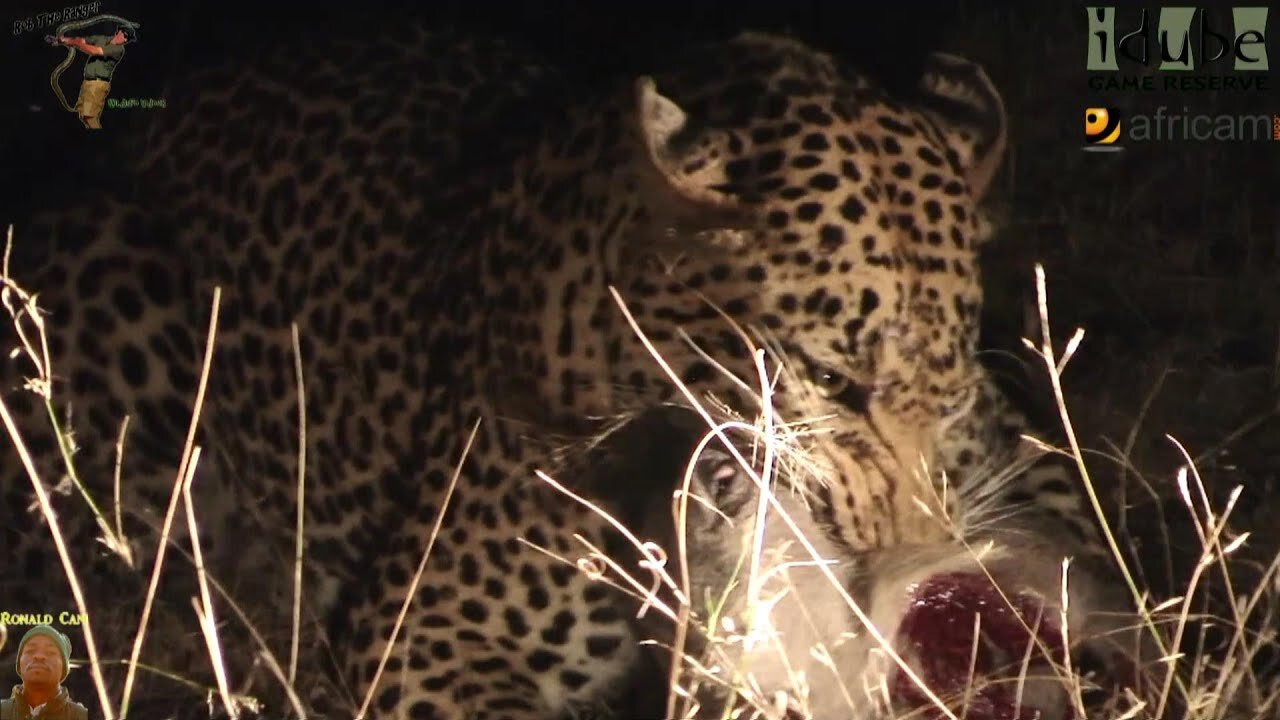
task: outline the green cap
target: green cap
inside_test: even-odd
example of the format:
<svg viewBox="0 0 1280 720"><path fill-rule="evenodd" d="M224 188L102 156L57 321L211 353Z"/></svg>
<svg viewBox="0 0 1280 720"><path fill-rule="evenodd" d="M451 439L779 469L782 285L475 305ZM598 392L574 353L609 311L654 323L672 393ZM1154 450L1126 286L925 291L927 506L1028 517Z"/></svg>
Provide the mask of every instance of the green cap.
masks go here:
<svg viewBox="0 0 1280 720"><path fill-rule="evenodd" d="M18 646L18 651L15 666L20 677L21 675L20 660L24 646L29 639L38 636L44 636L52 640L59 649L62 657L62 677L60 681L65 679L69 673L71 649L69 637L47 624L40 624L32 627L24 634Z"/></svg>

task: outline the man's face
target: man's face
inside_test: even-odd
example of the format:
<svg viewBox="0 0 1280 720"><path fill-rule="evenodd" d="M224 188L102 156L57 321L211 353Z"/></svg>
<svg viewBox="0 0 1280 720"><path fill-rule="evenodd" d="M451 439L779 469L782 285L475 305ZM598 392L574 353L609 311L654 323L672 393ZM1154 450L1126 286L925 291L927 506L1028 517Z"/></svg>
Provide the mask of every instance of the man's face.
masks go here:
<svg viewBox="0 0 1280 720"><path fill-rule="evenodd" d="M117 30L111 41L112 44L116 44L118 45L126 43L127 39L125 35L122 30Z"/></svg>
<svg viewBox="0 0 1280 720"><path fill-rule="evenodd" d="M62 676L62 656L57 646L49 637L37 636L30 639L24 644L19 660L22 682L29 684L60 684Z"/></svg>

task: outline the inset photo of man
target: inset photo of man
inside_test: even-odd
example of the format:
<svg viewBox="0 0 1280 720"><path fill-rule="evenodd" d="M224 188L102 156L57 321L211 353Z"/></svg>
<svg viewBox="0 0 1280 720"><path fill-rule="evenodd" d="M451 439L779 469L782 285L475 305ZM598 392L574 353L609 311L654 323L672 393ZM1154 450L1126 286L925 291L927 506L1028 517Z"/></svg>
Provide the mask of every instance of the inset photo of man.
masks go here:
<svg viewBox="0 0 1280 720"><path fill-rule="evenodd" d="M21 684L15 686L10 697L0 701L0 720L87 720L88 714L86 707L72 700L63 684L70 670L71 643L69 637L49 625L41 624L32 627L23 635L18 646L16 668Z"/></svg>

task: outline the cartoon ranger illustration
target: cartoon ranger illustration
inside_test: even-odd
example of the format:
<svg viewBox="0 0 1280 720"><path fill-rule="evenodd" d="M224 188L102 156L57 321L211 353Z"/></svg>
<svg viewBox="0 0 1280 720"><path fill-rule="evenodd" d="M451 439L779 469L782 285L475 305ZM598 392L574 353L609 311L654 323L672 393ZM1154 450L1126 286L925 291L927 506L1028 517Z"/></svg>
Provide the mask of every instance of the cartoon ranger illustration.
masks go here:
<svg viewBox="0 0 1280 720"><path fill-rule="evenodd" d="M138 41L138 30L140 24L115 15L98 15L93 17L64 24L58 27L55 35L46 36L45 40L55 46L67 46L68 56L55 68L50 77L50 85L63 107L70 112L76 112L87 129L101 129L100 117L105 106L113 73L125 54L125 45ZM75 107L69 105L62 91L59 81L61 74L73 63L77 50L86 55L80 92Z"/></svg>

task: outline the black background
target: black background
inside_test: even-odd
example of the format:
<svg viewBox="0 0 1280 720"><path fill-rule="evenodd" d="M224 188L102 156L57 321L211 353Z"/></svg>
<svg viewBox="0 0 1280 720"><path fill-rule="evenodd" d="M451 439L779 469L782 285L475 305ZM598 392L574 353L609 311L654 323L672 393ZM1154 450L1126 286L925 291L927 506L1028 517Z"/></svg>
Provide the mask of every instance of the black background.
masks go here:
<svg viewBox="0 0 1280 720"><path fill-rule="evenodd" d="M657 59L690 43L728 37L744 29L784 31L852 61L891 84L915 82L924 55L942 45L948 29L970 17L1000 12L1003 3L969 3L947 0L916 2L841 2L834 0L627 3L567 1L387 2L159 2L152 0L101 2L99 12L119 15L141 23L139 43L131 45L113 81L112 97L157 97L201 67L231 61L256 45L293 43L329 33L358 33L367 28L416 24L503 35L532 50L587 87L640 71ZM83 176L82 163L112 142L111 131L146 114L142 111L108 113L104 133L82 133L75 118L60 107L49 88L49 74L64 56L64 49L47 47L43 39L53 27L14 31L14 21L79 3L26 1L7 5L0 29L4 91L0 109L5 171L0 179L0 216L21 220L32 209L74 192ZM63 93L74 103L82 58L62 78Z"/></svg>

